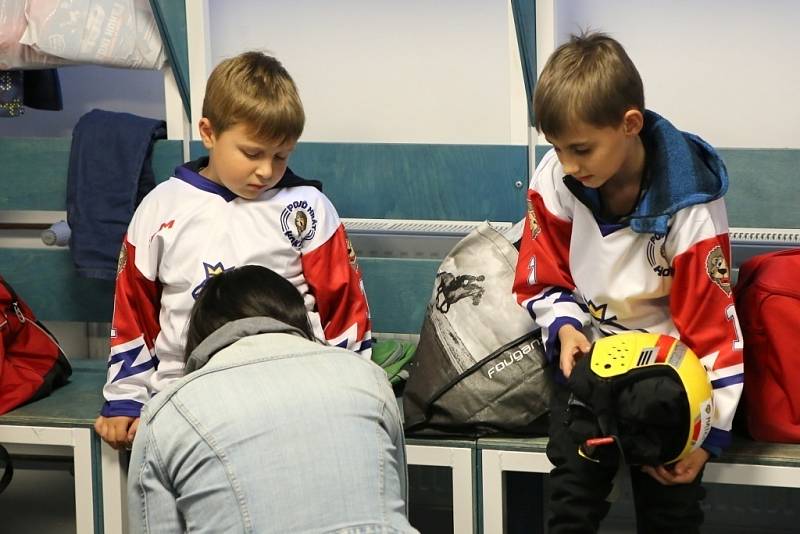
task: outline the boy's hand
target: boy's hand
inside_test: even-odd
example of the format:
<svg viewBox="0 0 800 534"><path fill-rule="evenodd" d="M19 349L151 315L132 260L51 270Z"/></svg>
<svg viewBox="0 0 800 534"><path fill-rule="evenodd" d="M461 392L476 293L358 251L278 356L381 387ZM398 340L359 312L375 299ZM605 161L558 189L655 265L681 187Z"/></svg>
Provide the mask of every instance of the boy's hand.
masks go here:
<svg viewBox="0 0 800 534"><path fill-rule="evenodd" d="M569 378L577 359L590 352L591 348L591 344L583 333L571 325L564 325L559 329L558 334L561 347L560 356L560 368L565 377Z"/></svg>
<svg viewBox="0 0 800 534"><path fill-rule="evenodd" d="M94 426L96 431L100 437L115 449L119 450L131 447L139 422L139 418L124 416L107 417L99 416L96 420Z"/></svg>
<svg viewBox="0 0 800 534"><path fill-rule="evenodd" d="M700 472L710 456L708 452L701 448L695 450L685 458L669 466L662 465L657 467L647 466L642 467L642 470L663 485L687 484L693 482Z"/></svg>

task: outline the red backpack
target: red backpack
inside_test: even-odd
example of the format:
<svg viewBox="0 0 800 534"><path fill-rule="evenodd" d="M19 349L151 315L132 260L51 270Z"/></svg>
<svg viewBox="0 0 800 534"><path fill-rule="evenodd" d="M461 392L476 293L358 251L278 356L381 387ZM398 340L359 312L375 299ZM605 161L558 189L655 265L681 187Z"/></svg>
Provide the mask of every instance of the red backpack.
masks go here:
<svg viewBox="0 0 800 534"><path fill-rule="evenodd" d="M0 414L6 413L20 405L47 396L55 388L65 384L72 371L69 363L55 338L36 318L30 308L16 294L9 284L0 275Z"/></svg>
<svg viewBox="0 0 800 534"><path fill-rule="evenodd" d="M16 294L9 284L0 275L0 414L6 413L20 405L49 395L53 389L66 383L72 371L68 361L54 337L35 317L31 310ZM0 494L8 486L14 472L8 452L0 444L0 463L3 467L0 477Z"/></svg>
<svg viewBox="0 0 800 534"><path fill-rule="evenodd" d="M748 431L755 440L777 442L800 442L800 353L797 348L797 335L800 330L800 250L794 249L756 256L743 263L739 271L735 297L744 338L744 397Z"/></svg>

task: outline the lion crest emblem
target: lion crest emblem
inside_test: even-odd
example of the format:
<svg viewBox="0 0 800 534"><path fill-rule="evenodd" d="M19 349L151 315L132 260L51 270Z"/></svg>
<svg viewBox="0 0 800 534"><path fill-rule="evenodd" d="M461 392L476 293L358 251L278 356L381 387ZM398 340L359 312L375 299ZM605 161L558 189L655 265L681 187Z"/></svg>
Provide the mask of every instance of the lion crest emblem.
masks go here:
<svg viewBox="0 0 800 534"><path fill-rule="evenodd" d="M720 288L726 295L730 296L732 292L730 281L730 270L720 246L715 246L709 253L706 259L706 265L707 273L712 282Z"/></svg>
<svg viewBox="0 0 800 534"><path fill-rule="evenodd" d="M530 198L527 202L527 213L530 229L531 234L531 238L534 239L538 236L541 230L538 222L532 202L531 203Z"/></svg>
<svg viewBox="0 0 800 534"><path fill-rule="evenodd" d="M348 237L346 240L347 252L349 261L352 266L358 271L357 259L357 255L352 243Z"/></svg>
<svg viewBox="0 0 800 534"><path fill-rule="evenodd" d="M447 272L443 272L436 275L439 282L436 289L435 304L437 310L446 314L449 310L451 305L465 298L471 298L473 306L477 306L480 302L485 290L485 288L477 282L483 282L485 279L484 275L475 276L466 274L457 276Z"/></svg>
<svg viewBox="0 0 800 534"><path fill-rule="evenodd" d="M127 248L123 242L119 255L117 265L117 277L121 273L127 264L128 254Z"/></svg>

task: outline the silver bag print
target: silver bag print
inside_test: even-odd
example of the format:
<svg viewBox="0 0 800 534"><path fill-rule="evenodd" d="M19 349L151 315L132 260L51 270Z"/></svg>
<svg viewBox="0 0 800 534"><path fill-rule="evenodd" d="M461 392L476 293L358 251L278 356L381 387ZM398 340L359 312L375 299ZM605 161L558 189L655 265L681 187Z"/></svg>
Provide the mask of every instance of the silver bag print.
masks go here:
<svg viewBox="0 0 800 534"><path fill-rule="evenodd" d="M534 435L546 433L548 404L552 385L538 329L526 310L517 304L511 291L518 254L511 241L485 221L455 246L439 267L422 328L414 362L409 367L410 375L404 391L403 401L406 430L413 434L450 434L478 436L500 433ZM515 225L510 234L521 232L521 225Z"/></svg>

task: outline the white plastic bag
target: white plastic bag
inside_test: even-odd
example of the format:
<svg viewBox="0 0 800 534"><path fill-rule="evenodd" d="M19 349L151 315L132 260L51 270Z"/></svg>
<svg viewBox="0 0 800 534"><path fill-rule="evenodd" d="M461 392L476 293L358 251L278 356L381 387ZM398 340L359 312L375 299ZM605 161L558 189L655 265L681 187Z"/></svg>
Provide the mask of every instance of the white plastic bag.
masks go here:
<svg viewBox="0 0 800 534"><path fill-rule="evenodd" d="M0 70L14 70L37 69L56 67L71 63L64 59L39 52L32 47L19 42L28 27L27 19L25 13L27 0L0 0Z"/></svg>
<svg viewBox="0 0 800 534"><path fill-rule="evenodd" d="M27 27L19 42L29 46L38 52L82 64L88 63L119 67L146 69L160 69L165 63L164 48L148 0L28 0L26 8Z"/></svg>

